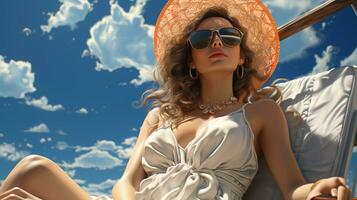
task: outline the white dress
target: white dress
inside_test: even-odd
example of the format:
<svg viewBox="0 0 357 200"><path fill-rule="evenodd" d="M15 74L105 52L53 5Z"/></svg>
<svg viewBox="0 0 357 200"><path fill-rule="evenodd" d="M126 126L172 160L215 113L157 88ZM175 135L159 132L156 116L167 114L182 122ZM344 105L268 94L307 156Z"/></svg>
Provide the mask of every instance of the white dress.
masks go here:
<svg viewBox="0 0 357 200"><path fill-rule="evenodd" d="M144 146L144 153L142 159L142 165L148 177L141 182L140 189L136 194L136 199L141 200L193 200L197 199L204 200L234 200L241 199L250 184L258 169L258 161L254 146L254 135L248 121L245 116L245 105L227 115L212 119L205 125L199 129L196 137L189 143L185 149L179 145L169 124L165 124L154 131L146 140Z"/></svg>

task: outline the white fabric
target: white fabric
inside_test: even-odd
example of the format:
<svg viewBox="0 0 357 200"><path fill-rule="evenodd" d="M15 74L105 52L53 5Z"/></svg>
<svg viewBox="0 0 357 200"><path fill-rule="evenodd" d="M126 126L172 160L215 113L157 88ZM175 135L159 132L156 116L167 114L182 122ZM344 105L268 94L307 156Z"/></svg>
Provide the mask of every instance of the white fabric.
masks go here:
<svg viewBox="0 0 357 200"><path fill-rule="evenodd" d="M143 167L148 177L141 182L140 189L136 194L137 200L185 200L204 199L211 200L215 199L220 200L236 200L241 198L251 182L257 171L257 157L254 146L254 135L248 122L245 117L245 105L239 109L225 116L212 119L198 130L197 136L189 143L185 149L180 147L169 124L164 125L156 130L149 136L145 142L145 148L142 160Z"/></svg>
<svg viewBox="0 0 357 200"><path fill-rule="evenodd" d="M348 171L350 155L352 150L352 141L355 137L351 130L351 121L353 112L357 109L357 95L356 82L357 66L346 67L334 68L328 71L278 84L281 88L283 93L283 104L284 110L292 108L296 109L301 115L302 119L301 124L297 123L298 119L286 113L286 117L288 122L291 145L300 168L305 178L309 183L325 177L336 176L344 176ZM259 158L259 170L243 199L252 200L260 199L275 200L283 199L282 195L275 181L272 176L264 157Z"/></svg>

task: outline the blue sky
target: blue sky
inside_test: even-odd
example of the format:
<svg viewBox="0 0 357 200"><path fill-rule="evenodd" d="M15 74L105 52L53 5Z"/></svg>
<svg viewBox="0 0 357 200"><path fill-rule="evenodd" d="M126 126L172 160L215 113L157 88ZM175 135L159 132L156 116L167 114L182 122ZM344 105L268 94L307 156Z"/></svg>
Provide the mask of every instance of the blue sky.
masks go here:
<svg viewBox="0 0 357 200"><path fill-rule="evenodd" d="M22 157L29 154L41 154L55 161L88 191L94 194L107 194L116 180L121 176L141 125L146 113L146 108L134 108L134 102L140 99L142 93L155 85L152 81L151 71L156 61L153 52L153 35L154 25L159 14L166 1L160 0L122 0L118 2L113 0L92 1L84 0L36 1L5 0L0 2L0 88L0 180L4 179L9 172ZM350 6L313 26L282 42L280 60L276 71L270 80L282 77L291 79L324 71L334 67L357 63L357 18ZM300 14L323 2L323 0L265 0L264 2L272 12L279 27Z"/></svg>

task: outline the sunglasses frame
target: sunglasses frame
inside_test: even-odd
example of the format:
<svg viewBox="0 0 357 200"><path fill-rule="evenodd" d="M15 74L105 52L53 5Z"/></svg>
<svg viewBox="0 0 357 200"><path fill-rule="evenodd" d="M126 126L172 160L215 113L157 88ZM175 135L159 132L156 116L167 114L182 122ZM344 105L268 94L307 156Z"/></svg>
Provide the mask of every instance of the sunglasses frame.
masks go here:
<svg viewBox="0 0 357 200"><path fill-rule="evenodd" d="M211 44L213 39L214 39L214 35L217 34L217 35L223 44L228 47L233 47L241 44L241 42L235 45L229 45L225 43L221 36L219 32L222 29L234 29L238 31L241 36L239 36L241 39L242 42L243 36L244 38L244 33L242 31L235 27L222 27L214 30L208 29L204 29L198 30L191 32L187 41L192 48L197 49L202 49L206 48ZM192 44L190 38L191 38L191 34L199 31L210 31L211 33L210 40L207 46L202 48L195 48Z"/></svg>

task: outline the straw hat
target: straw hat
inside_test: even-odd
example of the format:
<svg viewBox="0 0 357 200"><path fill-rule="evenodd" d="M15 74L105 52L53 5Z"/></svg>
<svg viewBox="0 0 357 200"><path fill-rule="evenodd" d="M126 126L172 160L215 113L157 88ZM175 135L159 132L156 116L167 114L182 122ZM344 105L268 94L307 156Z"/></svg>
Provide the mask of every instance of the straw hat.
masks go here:
<svg viewBox="0 0 357 200"><path fill-rule="evenodd" d="M165 51L166 46L170 40L169 38L173 38L179 35L183 29L195 19L202 11L215 6L219 6L227 9L229 14L237 19L241 25L248 30L248 34L246 36L246 45L256 54L252 60L252 67L258 70L259 75L266 77L265 81L253 80L254 87L257 89L261 87L271 76L275 69L278 61L280 46L280 41L276 24L270 12L260 0L169 0L161 12L157 21L154 34L154 48L156 57L159 62Z"/></svg>

